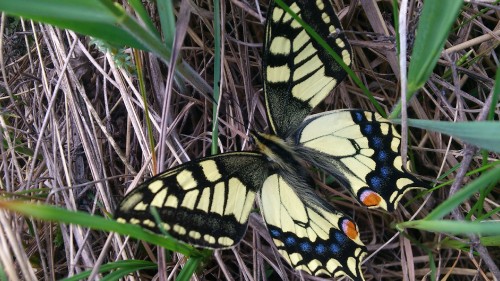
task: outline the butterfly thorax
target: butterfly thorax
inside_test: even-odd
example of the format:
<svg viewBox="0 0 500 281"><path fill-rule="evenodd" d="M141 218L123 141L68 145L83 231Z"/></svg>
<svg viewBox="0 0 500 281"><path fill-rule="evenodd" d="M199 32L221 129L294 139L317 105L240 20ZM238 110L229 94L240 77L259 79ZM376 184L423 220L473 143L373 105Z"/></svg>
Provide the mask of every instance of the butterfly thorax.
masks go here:
<svg viewBox="0 0 500 281"><path fill-rule="evenodd" d="M254 143L257 150L268 158L269 161L275 164L281 168L285 168L289 166L299 165L299 158L295 154L290 145L284 140L275 135L258 132L255 133L252 133L252 138Z"/></svg>
<svg viewBox="0 0 500 281"><path fill-rule="evenodd" d="M280 174L289 182L305 186L309 184L310 178L306 165L300 156L293 150L293 145L278 136L259 132L251 133L256 148L260 153L266 156L270 164L270 169L275 171Z"/></svg>

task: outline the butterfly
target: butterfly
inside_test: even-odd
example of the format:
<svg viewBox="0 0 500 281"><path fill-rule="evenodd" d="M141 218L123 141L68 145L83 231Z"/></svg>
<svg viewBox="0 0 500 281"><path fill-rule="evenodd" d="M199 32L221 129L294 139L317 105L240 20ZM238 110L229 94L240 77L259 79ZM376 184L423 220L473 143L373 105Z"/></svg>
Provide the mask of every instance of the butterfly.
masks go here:
<svg viewBox="0 0 500 281"><path fill-rule="evenodd" d="M297 20L272 1L268 12L263 57L264 91L268 117L272 133L252 132L251 139L257 151L231 152L193 160L168 170L144 182L125 197L116 210L115 217L118 222L135 224L158 233L163 229L176 239L200 247L215 249L229 248L239 243L245 234L249 217L256 200L274 245L283 258L294 268L313 275L336 276L348 276L354 280L364 280L360 266L367 251L361 240L358 227L352 219L337 210L314 191L315 184L308 167L312 165L331 175L351 192L360 203L368 207L393 211L405 193L413 189L426 188L422 182L407 172L400 156L400 136L390 122L373 112L354 109L338 110L309 115L314 108L346 77L346 72L311 36ZM290 9L319 34L347 65L352 65L352 50L329 0L286 0ZM157 209L159 221L152 215L151 208Z"/></svg>

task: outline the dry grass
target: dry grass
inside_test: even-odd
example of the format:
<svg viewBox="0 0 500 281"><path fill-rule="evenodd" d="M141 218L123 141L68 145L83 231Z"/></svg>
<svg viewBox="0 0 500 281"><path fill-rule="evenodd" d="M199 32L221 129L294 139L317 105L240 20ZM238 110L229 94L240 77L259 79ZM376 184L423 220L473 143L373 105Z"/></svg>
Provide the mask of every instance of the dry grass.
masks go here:
<svg viewBox="0 0 500 281"><path fill-rule="evenodd" d="M29 199L103 216L112 213L118 201L144 177L150 177L151 151L147 134L144 106L138 90L137 76L118 66L111 55L102 53L86 38L45 25L9 19L4 20L1 95L1 181L0 192L3 196ZM343 188L333 184L321 190L326 197L339 196L345 200L335 202L336 206L352 216L360 227L362 238L372 255L365 261L363 268L367 280L430 280L430 256L436 266L439 280L494 280L479 256L470 254L466 238L435 233L410 230L403 235L390 227L393 222L422 218L449 196L449 184L389 214L360 207ZM58 279L122 259L145 259L157 261L157 250L146 244L127 240L117 235L66 225L37 221L0 210L0 264L10 280ZM450 34L444 53L426 86L410 104L409 113L411 118L452 121L476 120L491 93L498 64L499 24L500 9L496 5L486 13L478 13L488 4L478 4L465 7L460 16L463 26ZM248 149L246 135L249 129L268 130L263 100L261 58L265 13L268 4L233 0L224 3L222 96L219 109L220 132L218 146L221 152ZM173 87L165 102L168 68L152 55L140 52L139 57L145 74L148 108L156 141L161 127L166 134L162 166L167 168L186 160L209 155L211 143L212 103L187 85ZM376 2L334 0L334 4L354 49L354 71L388 112L400 97L398 61L395 50L395 37L390 1ZM318 279L291 270L268 244L269 238L259 216L252 214L246 238L235 249L218 252L199 273L197 279L260 280L264 279L311 280ZM440 134L411 129L410 143L417 173L426 180L442 182L456 178L455 168L463 161L465 144ZM181 55L210 85L213 81L214 45L211 1L197 0L191 3L191 14ZM369 101L348 78L316 111L339 108L374 109ZM167 253L160 264L160 275L174 276L185 259ZM410 48L422 0L410 1L409 40ZM482 204L485 211L498 209L499 186ZM457 59L472 50L477 62L456 66ZM483 158L473 154L469 170L481 167ZM459 207L462 214L468 214L477 197ZM141 272L141 276L131 280L151 280L158 272ZM493 260L500 260L500 248L492 247L489 253ZM161 122L163 104L166 104L167 118ZM488 161L498 160L498 155L490 154ZM453 241L464 242L462 250ZM464 182L472 180L475 175L465 177ZM128 50L124 53L136 61Z"/></svg>

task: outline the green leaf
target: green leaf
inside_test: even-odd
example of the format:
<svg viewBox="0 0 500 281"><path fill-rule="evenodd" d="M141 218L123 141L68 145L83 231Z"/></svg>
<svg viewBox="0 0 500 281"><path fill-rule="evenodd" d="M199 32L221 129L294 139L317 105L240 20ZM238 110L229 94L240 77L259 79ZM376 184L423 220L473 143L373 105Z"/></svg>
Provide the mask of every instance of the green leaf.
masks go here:
<svg viewBox="0 0 500 281"><path fill-rule="evenodd" d="M398 229L408 228L412 228L419 229L427 231L444 233L455 234L470 234L493 235L500 235L500 222L495 222L491 221L483 222L476 221L472 222L468 221L435 220L417 220L415 221L410 221L397 224Z"/></svg>
<svg viewBox="0 0 500 281"><path fill-rule="evenodd" d="M486 149L495 152L500 152L500 122L496 121L484 121L462 122L452 122L442 121L424 120L408 119L408 125L410 126L442 133L446 134L461 140L467 143L472 144L480 148ZM392 122L400 124L400 120L396 119Z"/></svg>
<svg viewBox="0 0 500 281"><path fill-rule="evenodd" d="M150 243L161 246L167 249L181 253L186 256L192 256L196 257L203 256L202 252L188 245L181 243L176 240L158 235L139 226L135 225L118 223L117 221L82 212L71 211L61 208L47 205L28 203L20 201L12 201L0 200L0 209L5 209L19 213L25 216L30 216L37 219L48 221L53 221L61 223L74 224L94 229L117 233L125 235Z"/></svg>
<svg viewBox="0 0 500 281"><path fill-rule="evenodd" d="M59 27L60 28L69 29L79 33L92 36L120 46L127 45L140 49L147 50L146 46L131 34L120 27L120 22L123 22L128 16L121 7L115 5L116 11L120 11L121 16L102 3L106 1L86 0L73 0L69 1L57 0L21 0L17 1L7 0L0 0L0 9L8 14L13 15L20 16Z"/></svg>
<svg viewBox="0 0 500 281"><path fill-rule="evenodd" d="M197 269L200 265L203 260L200 256L195 258L190 258L186 263L179 274L176 280L179 281L189 281L193 275L193 274Z"/></svg>
<svg viewBox="0 0 500 281"><path fill-rule="evenodd" d="M457 0L429 0L424 2L422 12L420 15L415 37L415 42L411 56L408 73L407 83L407 101L411 99L418 89L422 87L428 79L432 72L441 54L445 42L448 36L449 31L459 12L463 4L463 1ZM398 117L401 111L401 101L395 107L389 117L391 119Z"/></svg>
<svg viewBox="0 0 500 281"><path fill-rule="evenodd" d="M101 265L98 272L101 273L109 272L113 270L115 271L107 275L99 280L117 280L129 274L140 270L149 269L157 269L157 264L148 261L136 260L121 260L123 261L112 262ZM88 270L61 280L63 281L68 281L87 280L93 270L91 269Z"/></svg>
<svg viewBox="0 0 500 281"><path fill-rule="evenodd" d="M160 22L166 46L173 46L173 44L175 33L175 12L173 6L172 0L165 0L161 1L156 1L158 12L160 18Z"/></svg>
<svg viewBox="0 0 500 281"><path fill-rule="evenodd" d="M470 239L465 238L460 240L451 239L449 238L445 238L440 242L439 247L442 248L446 248L457 249L465 251L470 251L470 243L471 243ZM488 247L496 247L500 246L500 235L495 235L497 236L484 236L479 238L481 245Z"/></svg>
<svg viewBox="0 0 500 281"><path fill-rule="evenodd" d="M491 183L495 183L500 181L500 166L496 166L465 186L449 198L442 203L426 216L425 220L434 220L442 218L451 212L474 194L478 192L482 189L487 188Z"/></svg>
<svg viewBox="0 0 500 281"><path fill-rule="evenodd" d="M500 96L500 67L498 67L496 72L495 79L495 84L493 90L492 103L491 101L490 110L488 116L488 120L493 120L495 115L495 110L499 100Z"/></svg>
<svg viewBox="0 0 500 281"><path fill-rule="evenodd" d="M449 31L459 12L463 4L463 1L451 0L440 0L438 1L433 0L429 1L424 1L423 9L417 26L415 42L408 71L408 92L409 96L423 86L432 72L441 54L445 41L448 36Z"/></svg>
<svg viewBox="0 0 500 281"><path fill-rule="evenodd" d="M134 18L127 14L123 7L110 0L16 0L0 0L0 10L10 15L14 15L53 25L60 28L69 29L82 34L92 36L120 47L125 45L154 53L166 63L170 65L171 53L171 46L165 46L155 30L151 30L151 25L144 27ZM176 71L211 101L212 99L208 94L213 89L184 61L176 65Z"/></svg>

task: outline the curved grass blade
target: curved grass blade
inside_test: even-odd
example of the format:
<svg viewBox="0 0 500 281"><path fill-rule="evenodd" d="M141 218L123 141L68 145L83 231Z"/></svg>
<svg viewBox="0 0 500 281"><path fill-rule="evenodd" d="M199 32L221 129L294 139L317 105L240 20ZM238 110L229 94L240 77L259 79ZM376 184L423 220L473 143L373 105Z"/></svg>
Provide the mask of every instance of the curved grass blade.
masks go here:
<svg viewBox="0 0 500 281"><path fill-rule="evenodd" d="M496 121L482 121L460 122L435 121L431 120L426 120L408 119L408 126L429 130L446 134L478 147L495 152L500 153L500 128L500 122ZM395 123L400 124L400 120L394 119L396 120L391 120Z"/></svg>
<svg viewBox="0 0 500 281"><path fill-rule="evenodd" d="M166 64L170 64L171 52L171 46L166 46L161 40L157 32L143 26L126 12L123 7L109 0L46 0L42 1L36 0L24 0L20 1L0 0L0 10L10 15L20 16L59 27L65 29L69 29L82 34L95 37L120 47L125 45L154 53L163 60ZM176 65L176 71L207 98L212 101L214 100L207 94L212 92L212 87L194 70L183 61Z"/></svg>
<svg viewBox="0 0 500 281"><path fill-rule="evenodd" d="M157 269L157 264L148 261L136 260L124 260L120 261L112 262L102 265L99 269L99 273L113 272L103 277L101 280L118 280L118 279L128 275L129 274L141 270L153 269ZM72 281L85 280L91 275L92 269L85 271L67 278L60 280L63 281ZM113 279L108 278L113 277Z"/></svg>
<svg viewBox="0 0 500 281"><path fill-rule="evenodd" d="M186 256L202 256L205 254L191 246L182 243L174 239L155 234L136 225L118 223L118 222L98 216L78 211L71 211L61 208L47 205L28 203L21 201L12 201L0 200L0 209L4 209L16 212L25 216L29 216L40 220L79 225L93 229L119 233L125 235L153 244L163 247L167 249L181 253Z"/></svg>
<svg viewBox="0 0 500 281"><path fill-rule="evenodd" d="M432 72L441 54L445 42L448 36L450 29L458 14L463 4L463 1L451 0L440 0L438 1L424 1L423 8L419 20L414 44L408 71L407 100L410 100L417 90L423 86ZM393 119L398 117L401 111L401 101L394 108L393 112L390 114L389 119Z"/></svg>

